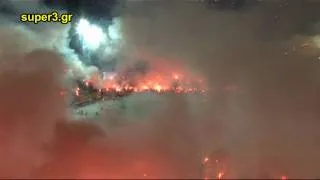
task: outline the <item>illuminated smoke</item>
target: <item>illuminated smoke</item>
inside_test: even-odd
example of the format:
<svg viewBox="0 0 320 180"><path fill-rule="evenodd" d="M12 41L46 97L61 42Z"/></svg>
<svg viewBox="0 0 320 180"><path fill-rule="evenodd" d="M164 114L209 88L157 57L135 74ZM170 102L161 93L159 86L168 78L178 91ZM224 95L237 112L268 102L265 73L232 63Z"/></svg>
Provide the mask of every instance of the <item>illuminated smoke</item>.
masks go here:
<svg viewBox="0 0 320 180"><path fill-rule="evenodd" d="M80 19L77 25L77 32L81 39L83 43L83 47L85 48L89 48L91 50L96 50L106 39L107 38L102 29L96 25L93 25L89 23L86 19Z"/></svg>
<svg viewBox="0 0 320 180"><path fill-rule="evenodd" d="M161 1L129 2L126 8L129 15L123 15L124 35L126 42L125 47L134 51L151 53L158 57L179 57L171 59L161 58L162 64L170 64L174 62L181 62L205 74L210 87L209 102L210 106L206 110L208 114L202 114L194 121L207 123L207 136L201 136L199 132L192 135L203 137L197 139L201 147L208 150L223 148L231 154L231 171L225 174L225 178L252 178L263 177L280 178L283 173L291 177L318 177L319 175L315 167L319 159L315 149L319 149L312 137L318 137L320 133L313 127L317 122L317 104L314 100L317 96L314 90L319 88L319 68L318 64L319 50L310 45L310 30L309 25L317 22L319 3L307 1L266 1L251 4L238 11L216 11L197 1L190 2L172 1L166 3ZM295 142L303 145L293 150Z"/></svg>
<svg viewBox="0 0 320 180"><path fill-rule="evenodd" d="M61 58L55 53L34 49L41 48L52 50L51 46L40 42L52 42L50 36L41 35L48 30L54 34L61 31L50 28L38 32L38 27L29 28L8 23L1 23L1 62L9 64L1 67L1 120L1 149L0 176L4 178L40 177L73 178L200 178L203 174L203 154L208 154L208 161L216 165L216 156L227 159L227 171L219 170L212 173L213 177L234 178L317 178L320 159L317 141L319 136L318 125L317 96L319 67L302 53L307 48L297 48L293 52L293 45L300 47L302 39L296 42L284 41L280 38L269 42L260 41L256 35L260 33L261 17L274 17L268 10L278 6L251 8L244 12L213 12L200 5L169 1L152 9L146 4L135 4L127 8L137 17L123 17L126 45L125 50L129 52L138 51L138 57L147 57L164 69L176 71L169 68L176 62L196 69L206 75L212 92L205 103L197 96L181 96L169 95L162 98L148 94L131 96L118 102L122 107L105 111L105 117L96 121L100 125L110 124L106 132L102 130L92 121L68 121L66 108L60 95L60 74L64 71ZM287 29L285 25L279 29L274 24L273 18L265 26L275 28L272 34L281 37L284 32L282 28ZM222 151L211 156L210 152L218 150ZM146 18L141 18L142 11L146 13ZM144 113L148 114L144 118L137 115ZM138 59L132 58L124 61L134 61ZM147 56L145 52L155 56Z"/></svg>

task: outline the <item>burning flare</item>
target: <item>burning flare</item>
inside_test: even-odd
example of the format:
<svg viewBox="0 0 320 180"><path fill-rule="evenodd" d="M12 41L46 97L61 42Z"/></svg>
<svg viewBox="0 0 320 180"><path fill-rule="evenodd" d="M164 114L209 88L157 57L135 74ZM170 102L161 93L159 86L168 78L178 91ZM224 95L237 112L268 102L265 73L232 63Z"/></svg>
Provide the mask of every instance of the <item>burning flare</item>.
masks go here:
<svg viewBox="0 0 320 180"><path fill-rule="evenodd" d="M104 77L100 82L96 82L90 79L83 81L86 86L93 84L98 87L100 87L98 91L123 93L128 92L149 92L164 93L168 92L179 93L205 93L207 90L206 85L204 84L202 79L196 79L198 80L183 78L181 78L186 76L177 75L177 73L173 73L170 75L165 75L157 73L151 73L143 77L134 78L121 76L122 75L113 74L107 77ZM75 91L75 95L78 96L80 95L80 88L76 87Z"/></svg>

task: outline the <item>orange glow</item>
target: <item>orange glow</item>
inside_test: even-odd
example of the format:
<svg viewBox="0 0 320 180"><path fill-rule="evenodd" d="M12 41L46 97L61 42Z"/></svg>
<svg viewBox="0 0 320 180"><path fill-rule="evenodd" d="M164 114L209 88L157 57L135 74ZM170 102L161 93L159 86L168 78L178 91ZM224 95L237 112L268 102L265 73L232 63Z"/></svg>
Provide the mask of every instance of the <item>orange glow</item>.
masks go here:
<svg viewBox="0 0 320 180"><path fill-rule="evenodd" d="M79 96L80 92L79 94L80 90L80 88L76 88L75 94L77 95L75 96Z"/></svg>
<svg viewBox="0 0 320 180"><path fill-rule="evenodd" d="M203 161L205 163L207 163L209 160L208 156L207 158L206 156Z"/></svg>
<svg viewBox="0 0 320 180"><path fill-rule="evenodd" d="M145 61L150 64L150 69L145 73L141 74L140 75L138 71L137 74L133 73L135 75L126 76L126 68L122 69L118 69L118 72L111 75L102 77L100 78L93 75L84 81L85 85L88 86L92 84L97 88L104 92L112 92L122 93L126 94L128 91L138 93L146 92L163 93L174 93L178 94L187 93L196 93L205 94L208 90L204 79L202 76L192 71L182 64L174 63L175 62L183 62L176 59L168 58L156 57L152 55L144 53L140 53L136 58ZM76 96L80 96L79 95L80 90L78 88L74 91Z"/></svg>
<svg viewBox="0 0 320 180"><path fill-rule="evenodd" d="M160 92L162 89L163 88L159 85L155 85L154 88L157 92Z"/></svg>
<svg viewBox="0 0 320 180"><path fill-rule="evenodd" d="M131 90L135 92L145 92L150 91L158 93L166 92L183 93L204 93L207 91L206 86L201 82L200 84L198 78L194 79L191 75L189 79L188 76L184 75L184 79L181 79L181 75L174 73L172 77L172 73L162 72L154 71L156 72L150 72L144 76L136 79L134 85L131 85L130 80L126 80L124 77L115 75L107 78L95 85L101 86L107 91L111 91L122 92L126 91ZM85 80L85 85L89 87L89 83L95 82L91 80ZM75 93L78 97L80 88L77 88ZM195 83L189 83L193 81ZM176 81L179 79L179 82Z"/></svg>
<svg viewBox="0 0 320 180"><path fill-rule="evenodd" d="M224 173L223 172L219 172L217 175L217 176L218 179L222 179L224 175Z"/></svg>

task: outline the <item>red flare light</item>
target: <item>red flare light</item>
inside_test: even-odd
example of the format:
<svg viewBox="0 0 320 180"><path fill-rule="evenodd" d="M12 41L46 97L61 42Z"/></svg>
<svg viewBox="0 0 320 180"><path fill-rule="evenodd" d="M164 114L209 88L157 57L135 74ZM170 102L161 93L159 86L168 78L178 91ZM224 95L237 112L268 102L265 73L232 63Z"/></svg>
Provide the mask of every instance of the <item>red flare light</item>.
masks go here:
<svg viewBox="0 0 320 180"><path fill-rule="evenodd" d="M222 179L224 175L224 173L223 172L219 172L217 175L217 179Z"/></svg>
<svg viewBox="0 0 320 180"><path fill-rule="evenodd" d="M98 87L102 87L103 89L110 90L116 89L117 92L127 91L128 89L134 92L143 92L150 91L160 93L170 92L181 93L196 93L194 92L203 93L207 91L206 84L202 76L190 69L181 62L185 62L187 60L181 60L176 58L168 57L160 57L141 51L136 54L132 54L133 58L138 59L148 64L148 69L145 73L141 73L134 68L130 69L131 65L129 63L127 67L119 68L117 73L113 73L108 76L106 72L104 78L98 82L90 78L89 81L94 83Z"/></svg>
<svg viewBox="0 0 320 180"><path fill-rule="evenodd" d="M163 93L167 92L182 93L205 93L207 90L206 86L203 81L195 80L192 78L186 79L188 78L182 78L182 76L175 73L173 76L164 74L156 73L149 73L148 75L134 79L134 82L130 81L130 76L128 80L121 76L113 75L112 78L106 78L97 83L89 79L84 81L85 85L89 87L90 83L95 85L108 92L114 91L119 93L124 92L130 91L135 92L150 92ZM75 91L76 96L79 96L79 87Z"/></svg>

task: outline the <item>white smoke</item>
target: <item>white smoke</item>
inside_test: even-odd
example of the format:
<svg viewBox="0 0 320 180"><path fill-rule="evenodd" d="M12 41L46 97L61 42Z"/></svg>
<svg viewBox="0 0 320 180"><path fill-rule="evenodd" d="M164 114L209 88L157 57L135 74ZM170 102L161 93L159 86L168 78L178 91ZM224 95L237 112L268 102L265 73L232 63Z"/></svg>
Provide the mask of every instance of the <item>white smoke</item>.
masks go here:
<svg viewBox="0 0 320 180"><path fill-rule="evenodd" d="M103 42L99 45L99 48L95 49L96 50L89 52L95 54L99 60L100 61L110 62L111 61L115 59L119 59L120 54L121 56L123 44L125 43L125 39L123 37L122 26L122 22L121 18L115 18L106 26L102 26L96 25L101 28L102 28L104 33L105 33L105 38ZM89 32L86 34L91 34L94 32ZM86 46L84 41L84 46Z"/></svg>
<svg viewBox="0 0 320 180"><path fill-rule="evenodd" d="M10 23L17 16L2 16L0 38L1 62L11 66L1 66L0 81L0 121L1 125L0 174L1 178L15 177L13 178L32 177L29 173L36 169L40 173L39 177L72 178L92 178L100 172L110 178L134 178L141 179L145 173L151 178L199 178L201 173L200 164L202 154L221 147L230 153L234 177L258 179L261 170L287 172L290 178L312 178L319 177L318 167L320 160L317 142L319 138L317 104L314 100L318 97L315 92L319 87L317 80L319 69L298 53L284 56L282 43L276 42L265 43L251 36L256 33L261 21L260 17L270 17L272 23L267 23L266 27L276 27L272 21L273 13L264 9L251 10L242 14L232 13L214 13L199 6L186 4L178 0L176 5L153 6L152 10L147 4L133 4L129 12L146 12L145 16L154 18L126 17L126 40L130 39L130 46L147 47L149 51L162 55L175 55L187 60L183 62L194 66L207 74L211 84L217 87L217 93L211 93L207 105L200 106L188 103L182 96L174 97L169 96L158 114L146 117L147 123L143 122L113 129L106 141L99 143L91 139L103 134L87 122L67 122L56 128L55 123L65 119L65 106L59 94L60 66L62 61L55 53L44 51L33 52L39 48L58 51L66 57L64 61L72 65L76 62L82 65L74 52L66 46L68 39L67 31L69 27L56 24L31 25ZM143 106L139 105L143 98L135 98L140 100L129 103L127 109L138 112L149 111L155 103L150 101ZM232 83L240 86L244 94L230 94L220 89L227 83ZM269 34L283 35L294 26L282 26ZM48 160L52 160L49 167L43 166ZM141 167L141 163L143 168L137 172L134 167ZM170 59L164 59L164 63L171 63ZM3 68L8 67L12 71L7 71ZM293 25L297 21L289 21ZM264 32L264 36L268 37L268 33Z"/></svg>
<svg viewBox="0 0 320 180"><path fill-rule="evenodd" d="M27 53L39 48L51 50L58 52L63 58L66 65L66 69L68 69L67 77L88 76L91 72L92 68L89 68L84 65L77 54L74 50L70 48L69 44L70 40L69 33L71 26L71 24L48 23L40 23L36 25L31 23L15 23L18 21L20 13L31 12L38 12L40 13L53 11L43 5L41 1L33 1L29 0L25 1L10 1L2 1L0 5L8 10L11 13L2 13L0 20L1 27L0 28L2 42L3 41L7 42L0 45L4 47L1 47L0 49L2 53L9 54L13 52ZM12 39L17 39L16 41L12 41Z"/></svg>

